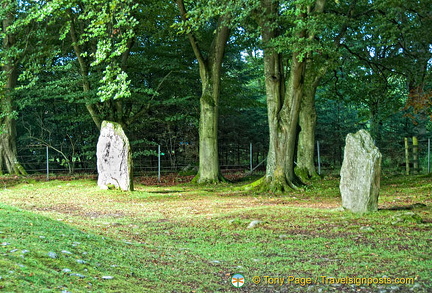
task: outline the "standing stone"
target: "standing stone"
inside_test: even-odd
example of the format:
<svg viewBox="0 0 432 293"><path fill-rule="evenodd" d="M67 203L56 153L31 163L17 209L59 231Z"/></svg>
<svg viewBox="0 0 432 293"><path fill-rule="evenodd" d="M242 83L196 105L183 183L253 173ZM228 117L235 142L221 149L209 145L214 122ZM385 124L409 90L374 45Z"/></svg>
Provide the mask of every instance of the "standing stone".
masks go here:
<svg viewBox="0 0 432 293"><path fill-rule="evenodd" d="M381 153L375 145L371 136L366 130L361 130L356 133L347 135L343 162L341 172L340 190L342 198L342 207L357 213L373 212L378 210L378 200L380 184L381 160Z"/></svg>
<svg viewBox="0 0 432 293"><path fill-rule="evenodd" d="M97 146L97 167L99 176L98 179L98 185L103 189L107 189L111 187L120 188L121 190L128 191L133 190L132 167L132 161L130 147L128 139L123 130L120 124L108 121L103 121Z"/></svg>

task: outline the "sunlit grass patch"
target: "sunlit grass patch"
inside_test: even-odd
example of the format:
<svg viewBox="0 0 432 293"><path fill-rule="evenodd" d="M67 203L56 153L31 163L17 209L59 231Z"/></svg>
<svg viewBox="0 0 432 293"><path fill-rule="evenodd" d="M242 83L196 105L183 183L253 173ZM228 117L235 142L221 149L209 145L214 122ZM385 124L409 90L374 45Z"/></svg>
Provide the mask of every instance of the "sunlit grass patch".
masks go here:
<svg viewBox="0 0 432 293"><path fill-rule="evenodd" d="M416 285L398 285L395 292L413 289L416 293L431 290L431 199L427 195L430 178L419 177L418 186L410 182L418 177L411 177L405 180L397 178L384 178L380 212L361 215L339 210L338 178L314 182L309 188L284 195L249 193L234 190L228 185L203 187L185 184L174 186L137 186L136 192L104 191L99 189L94 180L38 182L23 182L0 191L0 198L5 203L29 210L25 211L4 205L0 206L0 250L2 254L0 272L0 284L5 292L89 292L239 292L229 284L231 274L242 273L246 279L245 292L275 291L272 284L251 284L252 276L343 277L409 277L415 279ZM389 290L389 286L380 287L375 285L335 287L329 284L316 284L308 287L296 286L278 288L284 292L304 292L303 289L329 291L340 290L362 292ZM406 205L419 202L427 205L410 210L421 217L422 221L397 220L398 215L407 211L387 209L396 205ZM394 201L399 197L405 201Z"/></svg>
<svg viewBox="0 0 432 293"><path fill-rule="evenodd" d="M1 248L2 258L0 270L0 286L7 292L58 292L62 290L73 292L83 292L87 291L100 292L153 292L168 282L171 289L180 288L178 284L185 283L193 284L193 276L184 275L184 270L189 268L191 262L201 263L202 260L193 255L187 255L174 246L171 250L164 242L157 246L144 242L122 240L116 240L77 229L62 222L39 216L2 205L0 211L2 221L0 226ZM203 274L211 274L213 269L200 265ZM201 288L208 286L204 283L191 286Z"/></svg>

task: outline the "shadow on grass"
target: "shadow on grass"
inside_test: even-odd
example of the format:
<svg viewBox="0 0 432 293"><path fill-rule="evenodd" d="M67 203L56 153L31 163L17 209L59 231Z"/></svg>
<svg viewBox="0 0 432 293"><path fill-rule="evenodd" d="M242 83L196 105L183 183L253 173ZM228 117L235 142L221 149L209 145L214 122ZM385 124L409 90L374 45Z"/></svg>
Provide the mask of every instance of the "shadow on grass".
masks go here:
<svg viewBox="0 0 432 293"><path fill-rule="evenodd" d="M147 193L161 194L165 194L178 193L185 192L182 190L159 190L155 191L147 191Z"/></svg>
<svg viewBox="0 0 432 293"><path fill-rule="evenodd" d="M378 210L408 210L419 209L426 208L427 206L426 204L420 203L414 203L414 204L402 206L401 205L397 206L389 207L385 208L381 208Z"/></svg>

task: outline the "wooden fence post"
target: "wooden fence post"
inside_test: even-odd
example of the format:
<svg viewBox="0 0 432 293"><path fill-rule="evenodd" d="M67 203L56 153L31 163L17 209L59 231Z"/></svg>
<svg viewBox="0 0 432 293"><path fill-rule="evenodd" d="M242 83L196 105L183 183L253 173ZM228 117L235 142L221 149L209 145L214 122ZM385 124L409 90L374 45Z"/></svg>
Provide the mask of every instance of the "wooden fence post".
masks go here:
<svg viewBox="0 0 432 293"><path fill-rule="evenodd" d="M418 174L419 170L419 166L418 151L418 139L415 135L413 138L413 164L414 174Z"/></svg>
<svg viewBox="0 0 432 293"><path fill-rule="evenodd" d="M408 138L405 137L404 139L405 145L405 163L406 171L406 175L409 175L410 174L409 159L409 147Z"/></svg>

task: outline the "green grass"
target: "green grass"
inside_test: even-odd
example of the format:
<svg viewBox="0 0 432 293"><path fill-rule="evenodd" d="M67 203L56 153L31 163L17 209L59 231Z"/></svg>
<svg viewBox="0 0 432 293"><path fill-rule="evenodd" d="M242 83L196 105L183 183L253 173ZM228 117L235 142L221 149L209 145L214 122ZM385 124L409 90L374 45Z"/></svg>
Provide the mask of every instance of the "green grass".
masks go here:
<svg viewBox="0 0 432 293"><path fill-rule="evenodd" d="M191 185L137 187L136 192L105 191L98 189L93 180L37 182L33 179L7 186L0 192L0 251L0 291L5 292L294 292L376 292L430 292L432 288L431 228L432 219L431 176L384 178L379 202L381 210L375 213L359 215L337 210L340 203L337 178L329 178L315 182L306 189L281 196L240 191L229 184L198 187ZM288 282L288 276L322 282L321 276L340 278L414 278L415 285L380 284L315 284L303 286ZM422 223L409 220L397 220L405 211L390 208L407 206L418 202L428 205L411 210L423 219ZM242 273L247 281L243 288L235 288L229 283L234 273ZM284 285L266 284L266 276L283 278ZM254 219L261 222L253 229L246 228ZM254 276L261 277L261 284L251 283Z"/></svg>

